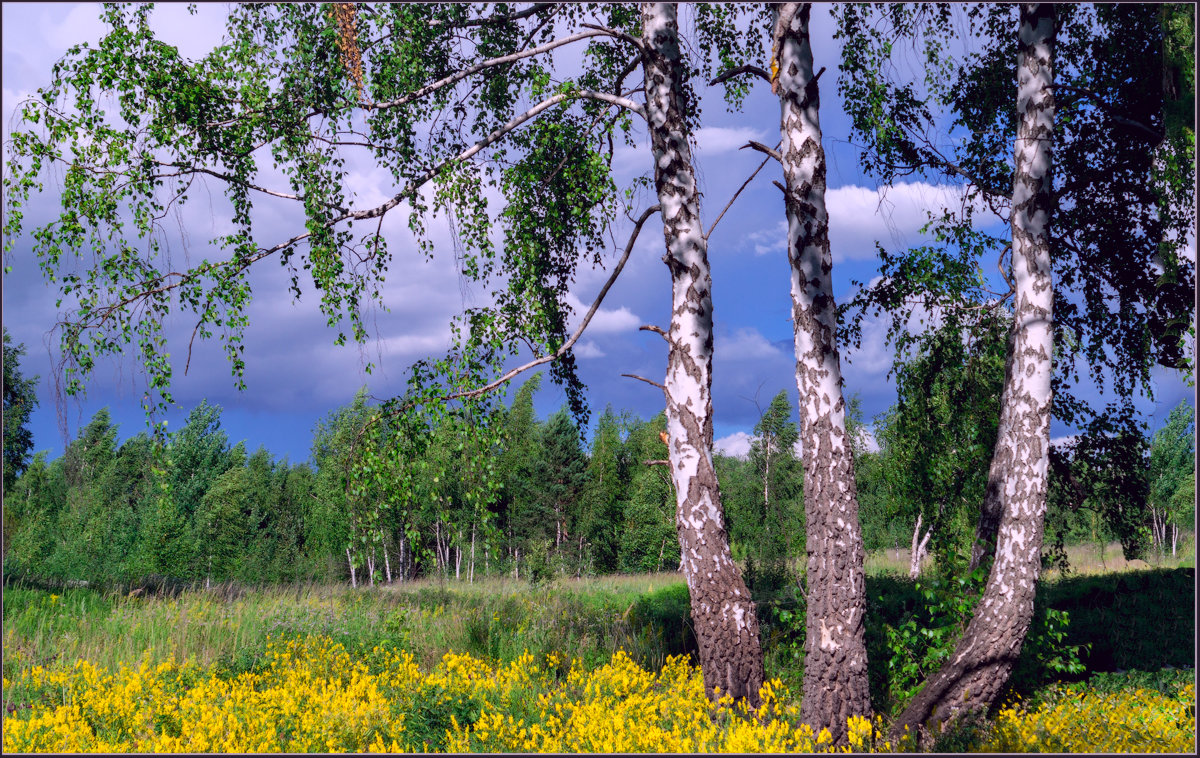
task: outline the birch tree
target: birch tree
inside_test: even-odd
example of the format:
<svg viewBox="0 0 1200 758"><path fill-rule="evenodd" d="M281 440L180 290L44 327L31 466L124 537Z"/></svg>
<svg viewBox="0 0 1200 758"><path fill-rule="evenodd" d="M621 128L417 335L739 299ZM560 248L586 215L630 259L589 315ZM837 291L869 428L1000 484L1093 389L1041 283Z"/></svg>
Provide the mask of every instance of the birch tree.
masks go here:
<svg viewBox="0 0 1200 758"><path fill-rule="evenodd" d="M771 6L769 72L746 62L728 69L712 81L716 84L746 73L767 79L781 106L779 150L752 141L749 146L778 161L783 169L787 236L803 466L807 565L805 581L807 586L805 665L801 718L815 729L828 728L837 743L845 739L848 717L871 714L864 639L865 589L863 536L859 523L852 446L847 434L838 342L838 317L832 289L832 263L825 198L826 168L819 116L819 79L824 69L815 72L809 30L811 3L787 3ZM734 91L732 101L739 102L742 91Z"/></svg>
<svg viewBox="0 0 1200 758"><path fill-rule="evenodd" d="M1021 4L1017 54L1017 112L1019 117L1012 196L1012 270L1015 295L1009 367L1001 400L998 436L989 474L989 490L997 492L1000 516L994 561L983 597L948 663L924 687L893 725L893 732L919 726L931 717L940 725L965 711L980 710L997 698L1015 663L1032 617L1046 504L1053 344L1053 289L1051 279L1050 244L1052 165L1055 107L1053 89L1056 18L1053 4Z"/></svg>
<svg viewBox="0 0 1200 758"><path fill-rule="evenodd" d="M912 173L960 183L967 199L962 210L930 219L936 244L897 255L881 250L883 279L856 302L903 314L917 301L929 312L984 312L1011 300L1018 311L1010 334L998 440L980 515L972 564L992 566L989 581L975 619L945 670L933 678L897 722L897 729L953 719L961 712L982 708L998 693L1023 640L1042 539L1049 411L1065 423L1098 428L1126 427L1133 392L1148 391L1151 365L1181 365L1179 319L1188 320L1181 284L1194 282L1194 265L1181 254L1193 213L1191 168L1165 176L1154 169L1182 162L1156 161L1156 156L1179 154L1179 146L1162 139L1161 26L1154 8L1131 6L970 6L962 13L979 46L959 61L948 50L964 18L941 6L844 6L840 31L845 40L842 88L864 150L864 166L886 183ZM924 55L924 83L902 81L889 66L893 49L909 42ZM1085 374L1099 389L1111 388L1119 400L1103 410L1092 409L1073 388ZM981 274L980 256L996 252L1008 292L992 292ZM933 138L938 106L968 138L948 147ZM980 232L971 221L979 208L1004 220L1012 232L1008 240ZM1031 148L1030 138L1040 139L1044 150ZM1055 170L1048 171L1052 144Z"/></svg>
<svg viewBox="0 0 1200 758"><path fill-rule="evenodd" d="M779 6L773 40L772 89L778 93L781 107L781 154L784 177L793 321L803 454L807 549L808 553L805 664L801 718L815 728L828 727L838 742L844 738L848 717L871 715L863 625L866 606L863 539L859 519L852 450L846 434L845 411L837 336L837 316L832 287L832 259L825 201L826 169L819 115L819 73L815 72L809 32L811 4L790 3Z"/></svg>
<svg viewBox="0 0 1200 758"><path fill-rule="evenodd" d="M392 256L382 225L389 213L404 214L424 253L435 254L426 226L436 213L452 214L461 247L460 274L469 281L494 285L491 304L462 313L451 353L413 366L407 395L380 406L381 417L450 402L475 419L471 404L525 370L546 364L581 421L586 414L572 350L628 260L639 232L660 211L673 301L669 327L647 326L668 342L664 391L679 538L707 690L757 700L764 673L753 601L730 554L711 454L712 299L707 247L689 142L698 114L673 4L648 3L641 6L507 5L242 5L231 8L225 43L195 62L153 36L149 6L104 8L109 30L95 49L79 44L55 68L51 84L22 111L28 128L14 132L7 172L6 256L24 233L22 214L52 166L64 170L60 215L32 232L34 250L47 277L58 282L69 312L61 332L68 392L80 391L96 360L134 345L149 378L152 404L169 405L172 371L162 320L176 310L196 317L192 339L219 336L241 387L250 269L272 259L289 270L294 297L308 282L320 291L319 305L339 343L367 340L366 308L380 303ZM626 208L633 230L606 283L573 332L565 296L580 264L599 264L605 234L620 209L610 171L613 140L629 133L634 118L645 120L657 203L646 209ZM217 257L179 272L168 265L162 218L187 200L198 177L217 183L229 201L229 231L211 240ZM260 239L253 209L263 203L295 209L305 228L282 238ZM375 166L386 182L383 202L365 204L348 189L350 155ZM558 79L548 59L571 45L582 53L583 71L574 78ZM503 191L508 204L497 213L487 207L485 188ZM371 471L402 465L398 455L373 461ZM522 348L534 352L532 361L510 368Z"/></svg>

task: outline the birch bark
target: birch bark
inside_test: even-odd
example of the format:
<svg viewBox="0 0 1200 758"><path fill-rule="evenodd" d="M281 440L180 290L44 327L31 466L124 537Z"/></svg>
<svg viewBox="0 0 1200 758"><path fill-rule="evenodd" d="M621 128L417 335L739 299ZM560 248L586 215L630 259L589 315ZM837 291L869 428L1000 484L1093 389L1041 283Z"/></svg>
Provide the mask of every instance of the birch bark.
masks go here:
<svg viewBox="0 0 1200 758"><path fill-rule="evenodd" d="M1018 43L1018 119L1012 213L1013 273L1016 288L1010 371L1002 399L1000 431L990 472L1001 507L995 555L983 597L957 649L895 722L892 736L930 724L940 727L965 713L984 710L1000 693L1018 657L1032 618L1046 507L1052 364L1052 287L1049 244L1055 102L1052 93L1056 16L1053 4L1021 4Z"/></svg>
<svg viewBox="0 0 1200 758"><path fill-rule="evenodd" d="M773 90L780 96L782 145L796 364L804 470L808 599L806 615L805 668L800 718L815 729L828 728L838 743L845 739L848 717L871 715L864 635L865 586L863 541L860 527L851 447L847 438L831 276L832 264L825 199L826 167L819 117L819 95L809 35L810 3L786 3L777 9Z"/></svg>
<svg viewBox="0 0 1200 758"><path fill-rule="evenodd" d="M654 180L661 208L666 248L664 259L672 279L672 316L668 336L669 349L665 386L669 460L677 503L677 525L683 568L691 596L691 611L707 693L713 698L716 690L757 703L764 675L758 623L753 602L731 554L711 451L713 436L711 381L713 343L711 281L706 242L700 222L699 199L690 149L683 78L686 74L681 54L676 6L670 3L642 4L642 39L647 121L655 163Z"/></svg>

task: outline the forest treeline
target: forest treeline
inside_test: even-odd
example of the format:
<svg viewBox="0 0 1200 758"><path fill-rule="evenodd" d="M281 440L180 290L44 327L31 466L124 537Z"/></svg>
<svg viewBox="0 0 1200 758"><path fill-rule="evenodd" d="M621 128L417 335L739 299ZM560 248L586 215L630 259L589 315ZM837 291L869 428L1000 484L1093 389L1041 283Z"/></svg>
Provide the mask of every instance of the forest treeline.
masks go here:
<svg viewBox="0 0 1200 758"><path fill-rule="evenodd" d="M192 582L396 581L435 575L465 579L498 574L537 581L552 576L676 570L680 557L675 531L675 497L661 464L667 457L664 415L648 419L607 408L599 417L589 446L566 407L541 420L532 406L540 375L523 384L508 407L498 405L487 425L498 431L485 457L494 468L491 487L482 495L461 474L479 457L449 420L426 441L419 459L405 462L422 497L407 507L379 507L386 493L348 494L347 464L357 433L375 410L363 392L316 424L310 460L294 463L231 441L221 426L221 407L201 401L157 457L151 436L143 431L118 444L118 430L107 409L100 410L56 460L39 453L5 494L5 574L61 581L136 582L152 575ZM874 425L880 449L868 449L856 401L849 414L865 547L874 550L914 546L930 552L939 571L961 571L969 553L974 513L985 483L990 431L972 415L968 389L979 407L990 402L986 386L970 388L939 362L939 382L916 383L935 356L925 355L900 372L900 401ZM1086 541L1120 539L1130 557L1173 548L1195 513L1191 406L1181 405L1155 439L1056 456L1046 533L1051 547ZM803 468L796 451L797 430L787 393L781 391L762 412L749 453L743 458L717 454L715 459L734 556L745 564L751 589L769 589L795 578L804 551ZM1129 449L1140 458L1130 489ZM1128 503L1129 492L1143 492L1143 503ZM956 433L976 444L956 444Z"/></svg>

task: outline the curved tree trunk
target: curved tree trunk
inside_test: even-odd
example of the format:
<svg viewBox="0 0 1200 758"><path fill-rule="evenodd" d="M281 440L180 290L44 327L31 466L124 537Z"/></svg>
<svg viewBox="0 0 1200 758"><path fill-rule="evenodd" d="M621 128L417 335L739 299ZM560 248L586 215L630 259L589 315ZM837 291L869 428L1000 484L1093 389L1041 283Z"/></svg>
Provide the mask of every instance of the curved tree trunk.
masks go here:
<svg viewBox="0 0 1200 758"><path fill-rule="evenodd" d="M927 725L941 726L967 712L985 709L1000 693L1018 657L1033 614L1046 507L1051 392L1052 304L1049 228L1051 209L1051 165L1055 107L1052 92L1056 16L1052 4L1021 4L1020 9L1017 110L1019 115L1012 208L1013 275L1016 287L1012 368L1002 401L1000 432L991 466L1002 508L994 559L983 598L949 661L934 675L894 724L892 736Z"/></svg>
<svg viewBox="0 0 1200 758"><path fill-rule="evenodd" d="M691 598L691 611L706 689L711 698L715 689L757 703L764 675L758 624L750 594L731 555L711 450L713 435L711 399L712 335L711 276L699 212L699 199L688 140L680 44L674 3L647 3L642 6L646 111L655 165L655 184L661 208L666 246L665 260L672 278L672 318L668 335L669 349L665 386L669 460L677 503L677 525L683 567Z"/></svg>
<svg viewBox="0 0 1200 758"><path fill-rule="evenodd" d="M844 739L849 716L871 714L864 636L865 587L863 542L859 521L852 452L846 433L839 356L836 341L836 316L831 277L832 264L825 202L826 166L818 115L819 97L809 36L810 3L788 3L778 9L774 39L778 77L773 84L781 103L781 152L786 184L786 206L796 362L803 454L807 549L807 594L805 662L801 719L815 729L828 728L838 743Z"/></svg>
<svg viewBox="0 0 1200 758"><path fill-rule="evenodd" d="M1001 448L997 445L994 449L983 500L981 507L968 570L973 571L986 563L993 555L1003 510L1003 504L1001 494L1009 464L1007 456L1001 454ZM1012 376L1015 355L1014 340L1017 333L1014 327L1007 336L1004 387L1001 398L997 439L1011 435L1014 431L1008 427L1014 418L1003 410L1016 401L1012 393L1016 386Z"/></svg>

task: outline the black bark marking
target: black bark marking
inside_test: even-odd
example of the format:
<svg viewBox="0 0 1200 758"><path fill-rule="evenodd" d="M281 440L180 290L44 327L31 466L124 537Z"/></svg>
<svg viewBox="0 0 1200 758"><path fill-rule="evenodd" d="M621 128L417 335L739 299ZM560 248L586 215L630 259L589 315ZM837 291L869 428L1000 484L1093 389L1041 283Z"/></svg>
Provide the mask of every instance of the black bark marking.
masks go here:
<svg viewBox="0 0 1200 758"><path fill-rule="evenodd" d="M757 619L750 594L732 558L723 521L720 494L710 451L713 432L711 401L711 282L704 240L691 240L689 250L679 250L680 242L698 225L699 207L684 119L683 73L672 5L643 5L643 28L648 28L658 14L665 14L668 23L646 42L646 81L658 85L654 92L647 90L647 112L655 161L655 186L664 207L663 220L667 252L664 258L671 275L674 303L667 375L668 415L683 428L682 438L671 439L669 449L676 489L685 496L677 501L677 528L691 600L691 610L706 690L714 698L716 688L757 705L764 674ZM699 331L683 334L682 318L690 317L699 322ZM684 480L685 462L694 457L697 463L695 475ZM693 395L694 389L700 408L687 402ZM743 622L739 629L736 611L740 611Z"/></svg>

